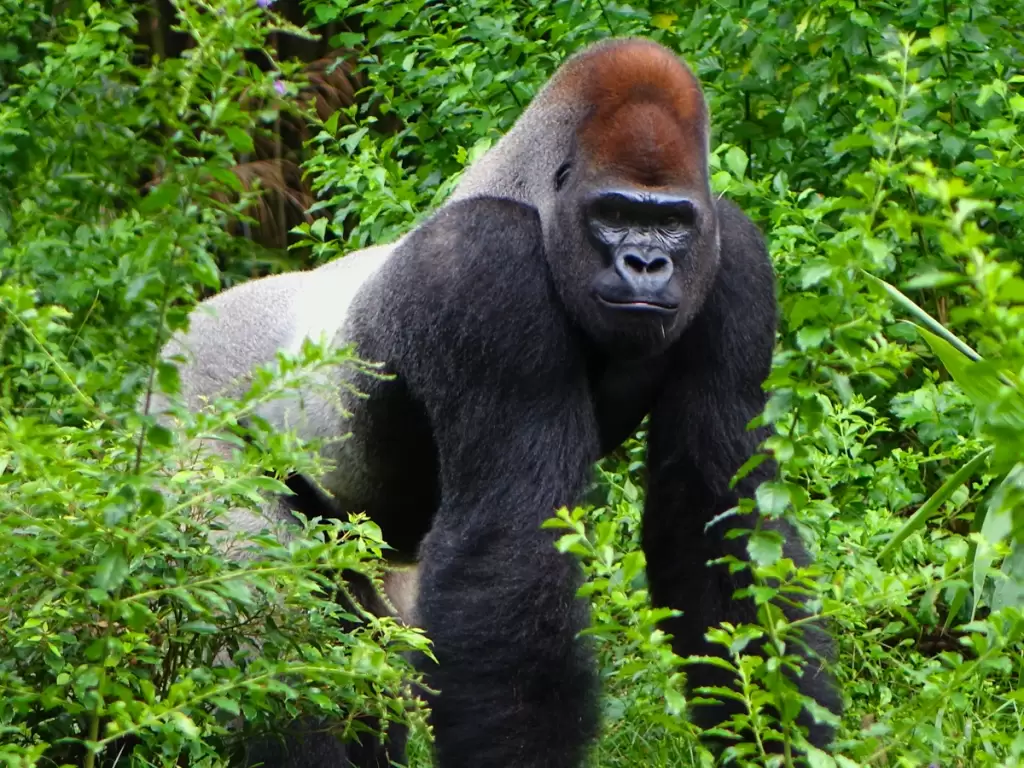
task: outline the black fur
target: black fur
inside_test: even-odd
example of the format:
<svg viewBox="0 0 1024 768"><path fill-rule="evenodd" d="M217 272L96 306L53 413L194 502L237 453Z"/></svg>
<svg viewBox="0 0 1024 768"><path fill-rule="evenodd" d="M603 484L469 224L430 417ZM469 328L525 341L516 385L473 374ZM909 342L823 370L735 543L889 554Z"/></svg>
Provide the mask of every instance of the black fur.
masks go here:
<svg viewBox="0 0 1024 768"><path fill-rule="evenodd" d="M744 542L724 540L726 526L750 523L733 519L707 534L703 527L774 471L767 462L732 491L728 481L766 434L745 428L764 406L763 380L769 371L776 318L773 274L761 235L743 212L724 200L717 203L722 252L707 296L685 310L694 318L677 338L647 357L622 358L589 341L556 289L537 211L527 205L494 198L474 198L448 205L410 235L361 294L354 334L361 357L385 361L394 380L366 379L359 382L371 404L358 426L383 458L395 451L405 465L422 464L412 480L381 474L381 489L365 507L375 520L417 534L402 546L421 560L418 618L434 644L438 664L426 664L427 685L440 693L430 697L438 763L443 768L573 768L580 765L597 728L596 677L586 644L576 634L588 624L587 605L573 596L580 579L575 561L554 549L555 533L539 528L557 507L578 502L593 462L627 438L646 414L650 414L649 488L643 540L653 601L684 611L666 626L680 655L719 653L702 639L709 625L754 619L752 605L732 598L742 579L704 564L728 551L745 558ZM839 702L830 678L812 665L800 680L800 687L835 712ZM307 763L271 761L268 766L343 765L355 755L317 741ZM719 670L691 666L690 684L729 684ZM808 557L792 531L785 529L787 554L802 563ZM807 641L829 658L829 639L816 629ZM703 724L717 722L727 710L703 707L697 714ZM812 727L811 742L825 746L832 732ZM412 414L407 440L394 414ZM379 765L379 756L363 756L360 768ZM401 762L401 738L390 757Z"/></svg>

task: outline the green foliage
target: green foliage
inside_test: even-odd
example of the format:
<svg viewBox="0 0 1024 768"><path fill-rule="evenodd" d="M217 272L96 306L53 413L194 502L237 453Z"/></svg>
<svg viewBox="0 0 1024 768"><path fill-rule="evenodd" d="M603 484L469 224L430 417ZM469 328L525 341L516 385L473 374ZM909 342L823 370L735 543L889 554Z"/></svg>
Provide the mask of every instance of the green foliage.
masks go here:
<svg viewBox="0 0 1024 768"><path fill-rule="evenodd" d="M306 33L284 22L298 3L176 1L180 27L202 42L179 57L146 59L133 44L147 2L65 3L0 1L0 533L8 544L0 558L0 760L12 765L87 761L84 747L129 731L142 739L147 761L168 765L179 753L215 762L231 746L225 726L235 707L258 725L297 708L403 712L380 694L399 689L400 648L421 645L422 637L381 621L341 634L323 575L324 565L376 572L379 535L365 520L312 528L285 547L266 539L254 561L224 562L207 543L218 513L252 502L270 480L311 461L309 447L261 432L256 449L181 470L190 447L135 412L140 391L175 388L174 368L153 365L156 351L198 298L248 276L395 238L446 196L461 169L499 138L565 56L606 35L643 34L671 46L696 68L712 108L713 186L739 202L764 228L777 272L782 313L766 418L778 431L766 444L782 471L739 511L795 520L819 558L816 569L795 569L766 530L749 539L761 615L756 625L715 629L731 665L742 672L752 741L735 745L735 765L767 765L757 739L802 740L789 721L773 722L765 703L790 713L797 697L778 673L794 630L766 604L776 589L820 584L820 605L841 644L837 670L848 699L834 756L811 754L812 766L1017 766L1024 760L1024 392L1024 259L1023 9L1012 0L885 2L724 0L712 5L647 2L304 0ZM641 434L601 465L592 505L558 514L563 548L582 558L604 682L606 729L595 758L599 765L709 765L684 718L686 661L672 656L647 600L638 535L643 503ZM282 115L299 115L312 126L303 166L318 197L290 255L272 254L231 233L256 194L233 171L259 144L278 140ZM295 96L303 76L296 63L278 60L269 41L284 31L350 48L367 85L354 106L317 118ZM312 350L258 380L249 399L186 423L186 434L240 434L237 415L323 365L356 363ZM743 653L753 637L771 638L768 660ZM239 657L235 666L212 664L223 649ZM258 639L261 656L238 656Z"/></svg>
<svg viewBox="0 0 1024 768"><path fill-rule="evenodd" d="M182 23L206 43L192 55L140 69L132 61L136 4L118 2L81 8L71 3L55 17L44 3L5 3L0 21L0 188L0 537L5 543L0 562L0 762L6 765L91 765L117 757L132 765L222 764L241 736L275 728L296 713L343 714L342 729L353 734L363 714L404 721L410 702L399 695L414 678L401 652L427 648L421 634L386 621L353 616L340 608L333 575L350 568L380 580L382 542L376 526L357 516L347 523L310 521L286 543L260 536L252 558L229 561L212 545L226 515L257 507L261 494L285 490L278 478L310 465L309 449L292 439L238 426L258 404L287 392L328 365L356 365L349 350L308 349L255 377L247 397L194 418L183 414L180 435L146 415L151 393L175 394L178 382L174 366L153 363L169 332L181 328L195 299L256 264L249 244L227 236L226 223L240 216L248 196L231 170L267 122L240 108L241 97L274 93L271 78L245 62L246 49L260 49L273 29L260 9L247 2L221 3L224 13L210 15L200 4L182 5ZM195 455L195 440L216 435L241 449L231 458ZM230 270L219 268L240 253Z"/></svg>

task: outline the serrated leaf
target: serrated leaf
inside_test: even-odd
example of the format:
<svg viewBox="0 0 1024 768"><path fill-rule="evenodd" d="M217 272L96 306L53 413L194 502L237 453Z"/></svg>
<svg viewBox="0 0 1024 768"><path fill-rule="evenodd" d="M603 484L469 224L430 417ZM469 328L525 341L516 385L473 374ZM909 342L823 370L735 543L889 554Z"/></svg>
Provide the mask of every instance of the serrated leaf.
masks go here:
<svg viewBox="0 0 1024 768"><path fill-rule="evenodd" d="M120 551L112 550L105 555L92 579L93 586L97 589L109 592L120 586L123 582L128 572L128 563Z"/></svg>
<svg viewBox="0 0 1024 768"><path fill-rule="evenodd" d="M765 482L760 485L755 493L757 504L762 513L770 517L776 517L781 516L791 501L791 492L788 486L781 482Z"/></svg>
<svg viewBox="0 0 1024 768"><path fill-rule="evenodd" d="M752 533L747 542L747 550L752 560L762 566L768 566L773 564L781 558L783 553L783 540L780 534L774 531L760 530Z"/></svg>
<svg viewBox="0 0 1024 768"><path fill-rule="evenodd" d="M811 263L800 271L802 289L806 289L820 282L826 278L831 276L834 271L832 265L826 262Z"/></svg>
<svg viewBox="0 0 1024 768"><path fill-rule="evenodd" d="M825 327L806 326L798 331L796 338L798 348L804 351L821 346L829 334L829 329Z"/></svg>

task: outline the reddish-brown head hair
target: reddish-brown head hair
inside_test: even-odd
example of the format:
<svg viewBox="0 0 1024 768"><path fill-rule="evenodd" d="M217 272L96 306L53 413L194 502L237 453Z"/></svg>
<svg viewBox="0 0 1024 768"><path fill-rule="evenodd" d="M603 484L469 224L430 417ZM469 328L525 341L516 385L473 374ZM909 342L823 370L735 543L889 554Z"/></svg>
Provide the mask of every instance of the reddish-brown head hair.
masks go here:
<svg viewBox="0 0 1024 768"><path fill-rule="evenodd" d="M566 63L553 89L553 96L584 103L588 113L577 131L580 146L588 160L601 169L613 171L638 184L654 187L702 185L706 182L706 162L708 119L706 104L699 83L689 68L669 50L651 41L641 40L624 40L601 45Z"/></svg>

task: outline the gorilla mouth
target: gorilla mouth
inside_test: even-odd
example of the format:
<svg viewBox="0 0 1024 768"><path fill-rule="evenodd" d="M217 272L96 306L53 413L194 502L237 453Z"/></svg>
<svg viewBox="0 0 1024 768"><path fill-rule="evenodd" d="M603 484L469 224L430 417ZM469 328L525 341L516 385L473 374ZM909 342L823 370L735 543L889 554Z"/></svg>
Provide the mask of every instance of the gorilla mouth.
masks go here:
<svg viewBox="0 0 1024 768"><path fill-rule="evenodd" d="M668 315L673 314L680 308L678 303L661 302L651 299L635 299L627 301L620 301L610 300L598 295L599 301L604 305L615 310L635 312L649 312L657 314Z"/></svg>

